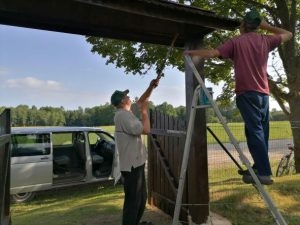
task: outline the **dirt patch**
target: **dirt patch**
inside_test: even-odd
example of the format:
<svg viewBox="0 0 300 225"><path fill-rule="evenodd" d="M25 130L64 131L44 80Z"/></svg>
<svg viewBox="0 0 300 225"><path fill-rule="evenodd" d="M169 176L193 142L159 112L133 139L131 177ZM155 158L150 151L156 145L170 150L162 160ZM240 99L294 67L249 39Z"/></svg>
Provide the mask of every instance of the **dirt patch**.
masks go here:
<svg viewBox="0 0 300 225"><path fill-rule="evenodd" d="M153 222L154 225L170 225L172 222L172 218L168 215L164 213L160 210L158 208L147 205L147 207L144 213L142 220L149 221ZM95 217L89 219L82 224L83 225L121 225L122 212L120 212L120 213L112 215L95 215Z"/></svg>

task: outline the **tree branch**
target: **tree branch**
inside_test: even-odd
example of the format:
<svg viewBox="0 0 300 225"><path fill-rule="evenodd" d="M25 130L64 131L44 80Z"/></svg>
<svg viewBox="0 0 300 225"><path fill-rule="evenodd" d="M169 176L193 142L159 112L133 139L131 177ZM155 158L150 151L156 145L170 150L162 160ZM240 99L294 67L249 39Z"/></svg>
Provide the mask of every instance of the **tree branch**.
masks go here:
<svg viewBox="0 0 300 225"><path fill-rule="evenodd" d="M274 8L270 7L269 6L253 0L243 0L243 2L247 5L255 6L257 8L264 9L270 12L275 10Z"/></svg>
<svg viewBox="0 0 300 225"><path fill-rule="evenodd" d="M268 79L269 83L270 90L272 94L272 95L278 103L283 112L288 116L291 114L284 104L287 100L288 102L288 94L284 92L277 86L276 82L271 79Z"/></svg>

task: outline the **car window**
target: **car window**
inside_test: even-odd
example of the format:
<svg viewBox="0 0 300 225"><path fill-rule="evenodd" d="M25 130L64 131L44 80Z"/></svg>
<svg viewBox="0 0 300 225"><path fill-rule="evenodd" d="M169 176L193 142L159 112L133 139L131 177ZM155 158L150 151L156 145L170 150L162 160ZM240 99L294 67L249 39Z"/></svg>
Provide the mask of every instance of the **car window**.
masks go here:
<svg viewBox="0 0 300 225"><path fill-rule="evenodd" d="M83 132L79 132L75 131L76 132L71 132L53 133L52 136L52 142L54 147L57 146L71 146L75 143L85 143L84 133Z"/></svg>
<svg viewBox="0 0 300 225"><path fill-rule="evenodd" d="M28 156L49 155L50 153L50 135L48 134L16 134L11 136L11 156L13 157Z"/></svg>
<svg viewBox="0 0 300 225"><path fill-rule="evenodd" d="M103 140L110 142L114 142L114 140L112 136L104 132L89 132L88 134L89 142L91 145L95 144L100 141Z"/></svg>
<svg viewBox="0 0 300 225"><path fill-rule="evenodd" d="M53 146L71 145L72 145L73 141L73 133L71 132L67 133L53 133L52 136L52 142Z"/></svg>

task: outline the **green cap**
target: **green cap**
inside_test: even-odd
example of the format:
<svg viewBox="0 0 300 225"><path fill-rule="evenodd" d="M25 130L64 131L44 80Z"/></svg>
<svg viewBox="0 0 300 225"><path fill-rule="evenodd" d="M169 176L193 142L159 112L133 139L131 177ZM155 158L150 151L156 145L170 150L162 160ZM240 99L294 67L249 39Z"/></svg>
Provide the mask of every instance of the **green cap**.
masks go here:
<svg viewBox="0 0 300 225"><path fill-rule="evenodd" d="M247 12L244 18L244 22L251 25L258 26L259 26L262 20L260 15L258 11L256 9L252 9L248 12Z"/></svg>
<svg viewBox="0 0 300 225"><path fill-rule="evenodd" d="M129 90L128 89L124 91L121 91L117 90L112 94L111 99L111 104L115 106L118 106L121 102L124 97L129 93Z"/></svg>

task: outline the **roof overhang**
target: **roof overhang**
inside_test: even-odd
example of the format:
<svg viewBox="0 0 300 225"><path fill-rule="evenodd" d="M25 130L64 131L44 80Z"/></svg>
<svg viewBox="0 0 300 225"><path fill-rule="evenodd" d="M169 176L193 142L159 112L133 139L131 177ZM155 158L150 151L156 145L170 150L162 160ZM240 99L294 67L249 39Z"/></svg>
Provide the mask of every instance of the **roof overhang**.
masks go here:
<svg viewBox="0 0 300 225"><path fill-rule="evenodd" d="M0 0L0 24L54 31L84 35L89 35L115 39L119 39L165 45L169 45L175 34L179 34L175 43L175 47L183 47L186 41L192 38L200 38L210 33L216 29L233 30L239 26L239 21L218 16L212 12L164 0L55 0Z"/></svg>

